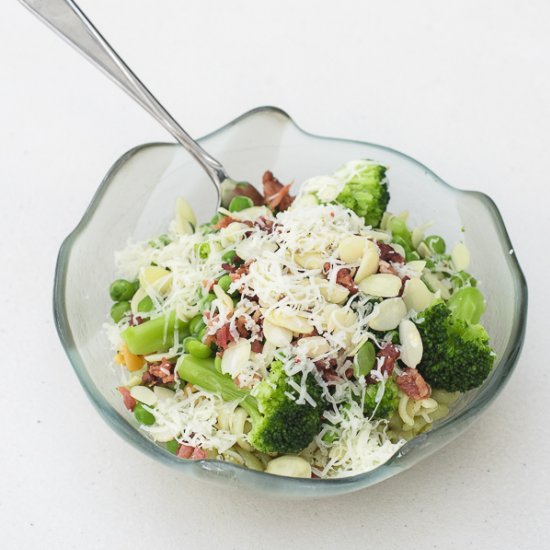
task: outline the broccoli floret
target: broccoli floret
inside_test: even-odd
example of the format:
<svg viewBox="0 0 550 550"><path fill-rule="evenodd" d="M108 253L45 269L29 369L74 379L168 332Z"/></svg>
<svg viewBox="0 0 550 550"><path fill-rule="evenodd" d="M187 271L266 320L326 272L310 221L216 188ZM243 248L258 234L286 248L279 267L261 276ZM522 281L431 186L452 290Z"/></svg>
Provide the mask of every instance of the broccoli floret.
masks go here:
<svg viewBox="0 0 550 550"><path fill-rule="evenodd" d="M238 389L230 377L216 371L212 359L200 359L187 355L179 360L177 370L180 378L209 392L219 394L224 401L239 401L241 406L250 416L252 428L248 435L249 442L260 452L297 453L304 449L321 430L321 417L326 404L322 396L322 390L312 375L308 375L306 383L309 394L318 405L314 407L307 403L299 404L290 396L297 397L296 392L288 383L288 378L281 363L276 361L272 364L268 377L258 385L257 397L253 397L246 391ZM300 374L293 378L299 383Z"/></svg>
<svg viewBox="0 0 550 550"><path fill-rule="evenodd" d="M397 409L399 402L399 396L397 384L392 378L388 378L384 383L384 392L379 403L377 403L376 398L382 384L382 380L374 384L369 384L366 389L364 405L364 411L367 416L382 419L390 418Z"/></svg>
<svg viewBox="0 0 550 550"><path fill-rule="evenodd" d="M494 363L494 353L488 344L489 340L487 333L481 325L470 322L452 310L442 301L437 301L419 315L417 321L417 327L421 335L423 346L422 360L417 369L431 386L436 389L441 389L451 392L464 392L480 386L487 377Z"/></svg>
<svg viewBox="0 0 550 550"><path fill-rule="evenodd" d="M390 197L387 184L385 180L386 167L365 160L349 162L334 174L339 178L346 178L347 182L334 201L353 211L359 216L364 218L366 224L374 227L378 227L388 204Z"/></svg>

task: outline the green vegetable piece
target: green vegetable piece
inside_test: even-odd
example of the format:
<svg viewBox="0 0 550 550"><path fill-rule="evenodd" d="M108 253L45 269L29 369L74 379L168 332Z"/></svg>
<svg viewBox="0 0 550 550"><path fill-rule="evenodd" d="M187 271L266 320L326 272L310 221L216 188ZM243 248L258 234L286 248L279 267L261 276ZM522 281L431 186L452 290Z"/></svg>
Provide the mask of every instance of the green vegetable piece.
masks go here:
<svg viewBox="0 0 550 550"><path fill-rule="evenodd" d="M297 453L306 447L321 429L321 416L326 406L321 389L311 374L306 381L308 393L317 404L313 408L309 403L297 404L295 399L296 393L288 382L288 378L280 362L274 362L266 379L258 384L256 397L251 396L248 392L238 389L230 377L216 371L214 359L199 359L186 354L179 359L176 368L180 378L209 392L219 394L224 401L238 401L241 407L245 409L251 418L252 428L248 435L249 441L257 450L264 452ZM298 384L302 375L296 375Z"/></svg>
<svg viewBox="0 0 550 550"><path fill-rule="evenodd" d="M407 242L406 240L399 236L395 236L393 237L392 238L392 243L400 245L405 251L405 255L407 256L413 252L412 247L412 243Z"/></svg>
<svg viewBox="0 0 550 550"><path fill-rule="evenodd" d="M367 341L361 346L354 359L354 377L367 376L374 367L376 360L376 351L372 341Z"/></svg>
<svg viewBox="0 0 550 550"><path fill-rule="evenodd" d="M153 308L154 306L153 301L150 296L146 296L146 297L142 299L139 303L136 309L140 312L149 312L154 309Z"/></svg>
<svg viewBox="0 0 550 550"><path fill-rule="evenodd" d="M111 299L116 302L121 301L130 301L139 287L139 281L131 282L124 279L118 279L113 282L110 287L109 291Z"/></svg>
<svg viewBox="0 0 550 550"><path fill-rule="evenodd" d="M413 261L420 260L420 256L417 251L412 250L414 251L407 251L406 254L406 261L408 262Z"/></svg>
<svg viewBox="0 0 550 550"><path fill-rule="evenodd" d="M334 201L353 211L359 216L364 218L366 225L378 227L385 211L390 197L385 179L386 167L375 164L367 160L358 162L348 163L335 173L336 178L347 178L347 183Z"/></svg>
<svg viewBox="0 0 550 550"><path fill-rule="evenodd" d="M210 308L210 304L216 299L216 295L214 293L210 292L205 296L202 297L199 302L199 306L201 311L204 311Z"/></svg>
<svg viewBox="0 0 550 550"><path fill-rule="evenodd" d="M422 312L419 316L417 322L417 327L421 336L423 347L422 361L417 367L418 371L434 389L441 389L451 392L465 392L480 386L488 376L492 368L495 357L494 353L490 347L487 332L480 324L472 324L456 316L454 312L442 301L437 301ZM475 310L473 318L468 306L465 311L467 317L476 319ZM458 292L476 290L472 287L466 287Z"/></svg>
<svg viewBox="0 0 550 550"><path fill-rule="evenodd" d="M216 225L224 216L218 213L217 213L211 218L210 223L212 225Z"/></svg>
<svg viewBox="0 0 550 550"><path fill-rule="evenodd" d="M238 258L235 250L232 249L227 251L221 256L222 261L225 263L232 264L235 259Z"/></svg>
<svg viewBox="0 0 550 550"><path fill-rule="evenodd" d="M218 281L218 285L226 292L228 291L233 281L230 275L226 274L221 277Z"/></svg>
<svg viewBox="0 0 550 550"><path fill-rule="evenodd" d="M119 323L131 308L129 301L119 301L121 302L114 303L111 308L110 313L112 318L115 323Z"/></svg>
<svg viewBox="0 0 550 550"><path fill-rule="evenodd" d="M207 259L209 255L211 250L210 248L210 244L206 242L195 245L197 246L196 247L196 252L199 258L202 259Z"/></svg>
<svg viewBox="0 0 550 550"><path fill-rule="evenodd" d="M407 250L411 251L413 250L411 233L408 228L406 222L402 219L394 215L389 221L388 228L392 234L392 241L397 242Z"/></svg>
<svg viewBox="0 0 550 550"><path fill-rule="evenodd" d="M233 180L226 179L221 186L221 205L227 209L234 197L249 197L255 205L263 205L264 198L260 192L251 184L247 182L237 182Z"/></svg>
<svg viewBox="0 0 550 550"><path fill-rule="evenodd" d="M143 324L130 327L121 334L122 338L126 343L130 352L137 355L145 355L157 352L162 352L167 350L174 345L174 335L177 331L180 340L188 335L188 324L177 318L175 311L170 312L145 322Z"/></svg>
<svg viewBox="0 0 550 550"><path fill-rule="evenodd" d="M336 431L327 431L322 437L323 442L327 443L328 444L332 444L337 439L338 435Z"/></svg>
<svg viewBox="0 0 550 550"><path fill-rule="evenodd" d="M177 454L179 450L180 444L177 440L174 439L167 442L166 441L165 448L171 453L177 455Z"/></svg>
<svg viewBox="0 0 550 550"><path fill-rule="evenodd" d="M217 372L222 373L221 366L222 360L220 355L216 355L214 359L214 367Z"/></svg>
<svg viewBox="0 0 550 550"><path fill-rule="evenodd" d="M369 417L384 419L390 418L397 409L400 397L397 385L392 378L388 378L385 382L379 381L377 383L368 385L365 393L364 412ZM384 392L379 402L376 400L382 384L384 384Z"/></svg>
<svg viewBox="0 0 550 550"><path fill-rule="evenodd" d="M241 196L237 196L232 198L228 208L229 212L239 212L246 209L251 207L254 205L253 201L249 197Z"/></svg>
<svg viewBox="0 0 550 550"><path fill-rule="evenodd" d="M134 415L137 421L141 424L149 426L153 425L155 422L155 418L153 414L144 408L142 404L138 402L135 406L134 411Z"/></svg>
<svg viewBox="0 0 550 550"><path fill-rule="evenodd" d="M206 359L212 356L212 351L210 347L195 339L186 342L186 348L189 354L197 358L202 359Z"/></svg>
<svg viewBox="0 0 550 550"><path fill-rule="evenodd" d="M435 235L429 235L424 240L425 243L432 252L436 254L444 254L446 249L446 244L443 238L439 236Z"/></svg>
<svg viewBox="0 0 550 550"><path fill-rule="evenodd" d="M208 329L208 328L205 324L200 330L198 334L197 335L197 339L202 342L203 341L205 336Z"/></svg>
<svg viewBox="0 0 550 550"><path fill-rule="evenodd" d="M453 293L447 302L447 306L451 309L454 317L472 324L477 324L485 310L485 300L483 295L480 290L474 287L463 287Z"/></svg>
<svg viewBox="0 0 550 550"><path fill-rule="evenodd" d="M189 322L189 331L191 335L196 336L205 325L203 318L201 314L199 314L192 318Z"/></svg>
<svg viewBox="0 0 550 550"><path fill-rule="evenodd" d="M465 271L460 271L451 277L451 282L455 289L461 288L465 286L469 286L476 287L477 285L477 280L471 275Z"/></svg>

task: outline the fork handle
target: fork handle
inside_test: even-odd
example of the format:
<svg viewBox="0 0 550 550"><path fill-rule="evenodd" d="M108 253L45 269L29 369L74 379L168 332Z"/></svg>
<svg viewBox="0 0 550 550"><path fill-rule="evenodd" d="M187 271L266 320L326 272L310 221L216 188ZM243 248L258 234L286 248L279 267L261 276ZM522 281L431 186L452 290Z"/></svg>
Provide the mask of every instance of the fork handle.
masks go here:
<svg viewBox="0 0 550 550"><path fill-rule="evenodd" d="M221 183L228 177L222 165L210 155L182 128L132 71L103 37L73 0L18 0L29 10L103 72L157 120L202 166L219 190Z"/></svg>

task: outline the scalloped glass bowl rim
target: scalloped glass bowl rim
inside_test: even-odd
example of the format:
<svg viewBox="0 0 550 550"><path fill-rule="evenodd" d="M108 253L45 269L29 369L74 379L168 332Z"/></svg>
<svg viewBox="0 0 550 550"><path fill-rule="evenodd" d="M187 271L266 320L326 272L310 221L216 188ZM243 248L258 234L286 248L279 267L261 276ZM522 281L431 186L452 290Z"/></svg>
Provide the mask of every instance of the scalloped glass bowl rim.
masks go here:
<svg viewBox="0 0 550 550"><path fill-rule="evenodd" d="M120 419L100 392L87 377L86 368L73 341L65 312L65 291L66 269L73 243L84 230L101 202L103 195L118 170L135 154L146 148L158 146L180 147L175 143L154 142L136 146L121 156L106 174L79 223L63 242L60 248L56 265L53 298L54 315L57 332L72 366L89 398L108 424L122 437L134 446L164 463L181 470L199 466L210 471L219 468L226 472L234 470L234 477L251 476L269 477L287 487L291 484L312 489L312 496L324 496L320 486L325 486L328 494L354 491L374 484L392 476L403 469L398 467L400 459L411 452L419 441L433 436L451 425L438 426L406 443L390 460L371 471L344 478L330 479L312 479L280 478L229 463L215 460L199 461L183 461L165 451L136 432L135 428ZM513 254L512 263L513 273L520 292L518 314L513 327L512 337L506 349L505 357L499 367L499 382L492 392L480 392L469 406L451 419L453 424L460 422L466 427L465 422L485 410L501 391L509 378L519 356L524 338L527 309L527 287L525 279L516 257ZM261 113L270 113L284 116L302 135L319 139L355 143L378 148L405 159L423 169L439 184L449 188L453 193L474 195L483 202L491 216L506 249L513 248L498 208L490 197L481 192L456 189L433 173L430 169L413 158L392 148L364 141L315 135L304 130L282 109L271 106L263 106L248 111L216 130L197 140L203 141L220 133L250 116Z"/></svg>

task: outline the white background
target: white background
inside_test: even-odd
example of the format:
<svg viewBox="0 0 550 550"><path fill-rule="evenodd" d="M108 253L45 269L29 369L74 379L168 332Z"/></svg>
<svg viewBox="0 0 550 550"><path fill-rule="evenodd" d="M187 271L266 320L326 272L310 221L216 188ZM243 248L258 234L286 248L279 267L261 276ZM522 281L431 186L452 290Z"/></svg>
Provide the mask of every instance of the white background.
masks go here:
<svg viewBox="0 0 550 550"><path fill-rule="evenodd" d="M548 269L550 141L550 5L544 1L385 1L279 1L81 0L81 5L121 54L193 136L205 134L252 107L268 103L283 107L310 132L368 140L388 145L416 157L453 185L481 190L492 196L501 210L530 287L530 314L524 351L514 375L499 399L473 428L442 451L407 472L364 492L323 501L275 501L185 479L134 450L105 425L85 396L59 344L51 314L52 277L57 250L63 238L76 225L104 173L118 156L137 143L168 139L163 130L103 76L16 3L3 1L0 10L0 232L1 246L0 393L0 547L5 548L117 548L389 548L550 548L550 451L548 335Z"/></svg>

